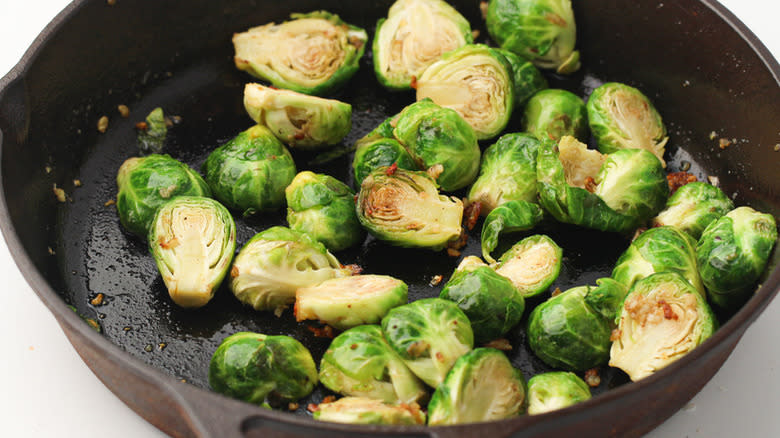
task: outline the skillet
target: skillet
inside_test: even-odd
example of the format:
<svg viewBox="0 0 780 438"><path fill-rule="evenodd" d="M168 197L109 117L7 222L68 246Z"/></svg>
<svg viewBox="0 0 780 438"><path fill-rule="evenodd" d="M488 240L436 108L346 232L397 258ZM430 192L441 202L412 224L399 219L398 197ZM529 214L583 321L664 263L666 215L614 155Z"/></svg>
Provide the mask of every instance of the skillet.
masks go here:
<svg viewBox="0 0 780 438"><path fill-rule="evenodd" d="M103 110L114 108L109 102L119 99L124 102L132 103L136 114L143 115L154 106L161 104L182 116L184 122L176 130L169 152L197 166L209 150L247 126L248 121L241 113L240 104L240 93L235 92L246 79L230 70L229 57L230 52L228 43L227 48L221 47L228 56L213 54L214 59L208 59L202 64L190 65L189 61L181 61L182 66L176 69L177 62L169 71L174 73L172 78L155 78L155 73L139 72L138 77L131 77L130 95L127 90L111 93L114 98L107 98L101 89L84 90L85 99L83 113L76 112L69 120L48 120L49 125L36 124L42 128L60 128L54 131L43 129L47 135L31 131L22 144L39 144L49 158L55 173L62 173L48 178L64 182L76 175L84 182L83 190L73 191L73 203L61 206L57 223L48 225L43 221L48 219L34 214L25 218L33 218L44 223L44 227L21 230L23 221L15 208L10 209L17 215L12 215L18 232L27 236L36 235L39 241L26 240L24 244L28 254L42 240L37 229L49 229L50 246L55 241L57 257L54 264L47 258L38 269L51 269L59 276L59 280L46 277L51 282L48 286L56 290L66 290L65 299L75 305L82 315L99 317L96 310L85 304L89 295L104 289L113 300L110 304L117 307L101 309L106 317L100 321L106 336L113 339L111 331L130 326L132 335L138 333L137 337L127 336L131 340L118 342L123 349L177 377L183 376L196 385L203 386L203 370L192 366L191 348L196 339L216 338L216 342L224 336L224 330L235 330L236 318L243 317L249 328L262 331L265 327L253 319L258 315L247 312L228 300L223 299L215 311L217 321L212 323L202 321L199 316L179 311L166 303L164 290L151 264L144 261L148 258L143 244L123 234L116 223L115 214L102 210L102 200L111 198L113 187L113 174L121 161L134 152L134 131L115 126L103 138L88 130L94 126L95 114L100 114L100 104ZM570 246L563 246L571 255L565 274L558 283L563 289L569 285L590 282L598 276L608 273L614 260L622 249L619 242L611 242L609 246L616 248L614 254L601 254L603 260L586 251L605 239L615 239L617 236L595 235L583 235L579 229L557 229L550 231L560 234L552 236L560 242L570 242ZM664 111L665 106L671 106L676 102L673 97L657 96L653 99L666 103L659 103L659 108L669 122L678 129L673 138L682 149L694 155L696 163L704 167L694 166L700 177L721 165L721 170L731 170L722 163L709 163L707 154L696 156L697 146L694 142L709 133L710 130L688 129L688 125L675 122L675 117L689 123L678 110L673 117L674 107ZM409 252L369 244L364 250L342 257L342 261L356 260L368 270L380 271L387 266L384 258L397 259L401 253L405 257L417 257L421 261L428 261L431 257L428 252L410 256ZM26 189L25 193L36 196L45 204L51 204L52 209L56 209L48 184L37 184L45 187L36 187L17 175L26 173L39 174L43 171L32 164L28 169L8 168L13 161L8 155L4 139L3 180L8 188L8 180ZM433 272L448 274L456 262L445 258L433 261L426 271L404 272L408 277L402 277L421 294L434 294L438 292L426 289L424 284ZM167 355L156 359L163 363L157 363L137 351L141 346L144 350L150 341L149 333L158 334L164 341L169 339L165 351ZM737 199L776 214L776 182L768 187L768 200L764 199L766 208L759 204L761 196L748 193ZM642 81L659 81L666 77L656 72L660 79L650 72L646 74L625 76L625 80L642 87ZM39 102L40 96L32 95L29 103L35 118L35 108L44 112L38 117L44 117L47 109L51 110L56 102ZM528 375L541 369L532 359L521 355L514 360ZM366 116L364 125L356 126L352 134L358 137L374 126L384 116ZM616 65L617 72L591 70L592 74L585 81L595 78L623 78L625 73ZM392 114L410 100L392 97L385 102L387 114ZM253 231L264 227L265 223L260 220L247 222L240 240L245 241ZM277 330L307 337L306 329L296 324L282 325ZM66 143L77 144L69 151L53 150L57 141L54 132L62 133ZM27 199L17 193L15 198L6 190L6 200L10 206L15 201L17 207ZM584 81L579 79L579 84L573 81L560 81L557 85L577 90ZM75 12L89 14L90 1L76 4ZM377 105L377 99L366 93L362 95L372 105ZM36 152L27 150L14 150L12 146L20 146L9 142L12 148L10 152L20 154ZM595 54L595 60L599 55L597 48L587 49L583 46L583 52ZM358 106L360 99L344 95L344 99ZM738 178L732 187L739 188L739 184L750 183L750 178L742 182ZM147 296L152 302L138 302L133 299ZM589 29L581 24L581 31L587 33L602 29ZM29 78L31 90L43 87L34 87L34 74ZM207 108L185 108L189 105L205 104ZM768 90L777 90L776 80L770 83ZM226 314L227 322L219 319L221 310ZM317 339L311 339L312 350L317 348ZM73 320L72 315L59 315L66 320ZM750 163L742 163L742 171L750 167ZM663 85L672 85L661 82L657 89L666 90ZM131 290L134 282L140 283L136 291ZM387 5L380 5L376 8L381 11L386 10ZM672 165L679 165L680 157L676 157ZM362 80L371 80L371 74L363 76ZM136 257L126 261L128 252ZM123 324L138 323L141 328ZM743 127L736 125L732 128L750 128L749 124ZM57 122L69 126L65 129L61 126L57 126ZM515 344L522 344L522 338L517 338ZM71 131L84 128L81 134ZM233 89L231 93L221 93L226 89ZM475 252L473 245L466 252ZM362 24L358 18L349 20ZM772 156L768 155L768 162L772 164ZM721 176L725 188L728 182ZM76 159L67 155L75 152ZM614 384L621 383L619 375ZM769 284L777 277L776 271ZM222 298L233 298L224 293ZM73 281L69 274L79 278ZM158 324L145 332L145 328ZM269 21L267 17L257 22ZM584 15L578 10L578 18ZM612 63L604 63L611 69ZM381 16L382 12L370 16ZM472 14L471 21L477 23ZM16 132L23 132L18 126ZM759 144L762 137L756 137ZM15 173L18 179L11 179ZM138 307L128 309L132 304ZM739 314L731 320L738 320ZM277 19L285 15L271 17ZM717 96L722 99L730 96ZM187 392L193 388L185 387ZM236 30L244 29L239 25ZM9 246L13 247L9 237ZM364 68L364 73L371 70ZM612 376L607 376L608 383ZM346 19L349 15L342 13ZM192 144L197 145L193 151ZM582 95L586 91L580 89ZM776 257L772 265L777 263ZM415 267L421 263L413 263ZM748 307L756 301L752 300ZM7 89L13 91L13 86ZM254 424L251 420L248 425Z"/></svg>

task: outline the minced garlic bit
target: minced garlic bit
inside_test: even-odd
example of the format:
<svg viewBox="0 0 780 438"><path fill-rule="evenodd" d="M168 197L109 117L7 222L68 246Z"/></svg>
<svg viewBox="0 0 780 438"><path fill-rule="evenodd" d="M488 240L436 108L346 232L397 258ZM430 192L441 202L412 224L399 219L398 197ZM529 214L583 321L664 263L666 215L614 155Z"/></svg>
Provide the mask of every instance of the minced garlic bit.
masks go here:
<svg viewBox="0 0 780 438"><path fill-rule="evenodd" d="M121 117L126 118L129 116L130 111L128 107L129 106L123 105L125 104L121 104L117 106L117 109L121 116Z"/></svg>
<svg viewBox="0 0 780 438"><path fill-rule="evenodd" d="M90 304L94 306L99 306L103 304L104 300L104 294L102 293L98 293L95 297L90 300Z"/></svg>
<svg viewBox="0 0 780 438"><path fill-rule="evenodd" d="M46 174L50 174L52 171L52 167L47 165L46 167L45 165L45 170Z"/></svg>
<svg viewBox="0 0 780 438"><path fill-rule="evenodd" d="M779 143L775 145L773 149L775 152L780 151L780 143Z"/></svg>
<svg viewBox="0 0 780 438"><path fill-rule="evenodd" d="M100 117L100 118L97 123L97 128L100 133L104 133L108 130L109 121L108 117L104 115L104 116Z"/></svg>
<svg viewBox="0 0 780 438"><path fill-rule="evenodd" d="M441 275L436 275L434 276L433 276L429 283L430 286L436 286L440 284L443 278L443 276Z"/></svg>
<svg viewBox="0 0 780 438"><path fill-rule="evenodd" d="M712 140L716 139L718 135L717 132L713 131L711 131L711 133L709 135L709 139Z"/></svg>
<svg viewBox="0 0 780 438"><path fill-rule="evenodd" d="M732 143L732 141L726 138L721 138L719 141L719 148L721 149L725 149L731 145Z"/></svg>
<svg viewBox="0 0 780 438"><path fill-rule="evenodd" d="M82 185L81 181L78 179L74 179L73 182L74 187L81 187Z"/></svg>
<svg viewBox="0 0 780 438"><path fill-rule="evenodd" d="M484 347L489 348L494 348L503 351L511 351L512 347L510 343L506 338L502 338L492 340L484 345Z"/></svg>
<svg viewBox="0 0 780 438"><path fill-rule="evenodd" d="M50 255L54 255L56 254L54 250L50 247L47 247L47 250Z"/></svg>
<svg viewBox="0 0 780 438"><path fill-rule="evenodd" d="M480 1L479 8L483 19L485 19L486 18L488 9L488 2L486 1L482 1L481 3Z"/></svg>
<svg viewBox="0 0 780 438"><path fill-rule="evenodd" d="M478 30L473 30L472 33L472 37L475 41L480 35L480 31Z"/></svg>
<svg viewBox="0 0 780 438"><path fill-rule="evenodd" d="M108 206L115 205L115 200L111 199L110 199L104 203L104 206Z"/></svg>
<svg viewBox="0 0 780 438"><path fill-rule="evenodd" d="M707 176L708 180L712 186L719 187L719 178L716 176Z"/></svg>
<svg viewBox="0 0 780 438"><path fill-rule="evenodd" d="M64 190L60 188L58 188L56 184L53 184L53 191L58 201L58 202L62 203L66 202L67 199L66 194Z"/></svg>
<svg viewBox="0 0 780 438"><path fill-rule="evenodd" d="M584 379L587 384L591 387L596 387L600 385L601 381L597 368L593 368L586 371L584 375Z"/></svg>

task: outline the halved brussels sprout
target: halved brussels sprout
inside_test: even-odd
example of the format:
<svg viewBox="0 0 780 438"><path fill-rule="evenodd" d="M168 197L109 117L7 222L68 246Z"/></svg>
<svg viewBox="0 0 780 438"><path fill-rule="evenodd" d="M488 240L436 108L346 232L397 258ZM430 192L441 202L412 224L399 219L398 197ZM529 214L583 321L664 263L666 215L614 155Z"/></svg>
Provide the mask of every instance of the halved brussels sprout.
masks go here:
<svg viewBox="0 0 780 438"><path fill-rule="evenodd" d="M440 59L429 66L417 80L416 87L416 100L429 98L442 107L453 109L472 127L478 140L493 138L505 128L511 116L515 104L513 74L512 67L503 55L498 51L482 44L469 44L445 54Z"/></svg>
<svg viewBox="0 0 780 438"><path fill-rule="evenodd" d="M448 425L498 420L513 417L523 412L526 395L524 376L516 369L501 351L490 348L478 348L461 356L455 363L443 382L437 387L428 406L428 425Z"/></svg>
<svg viewBox="0 0 780 438"><path fill-rule="evenodd" d="M474 131L468 123L454 110L440 107L428 98L405 107L397 117L393 135L404 146L423 171L429 172L444 191L452 191L465 187L473 182L479 171L480 151Z"/></svg>
<svg viewBox="0 0 780 438"><path fill-rule="evenodd" d="M236 227L232 217L226 208L211 198L179 196L162 205L158 210L150 227L148 238L149 247L171 298L177 305L190 308L201 307L211 300L222 281L232 261L236 244Z"/></svg>
<svg viewBox="0 0 780 438"><path fill-rule="evenodd" d="M738 207L709 225L703 233L696 248L696 253L699 271L711 302L722 308L735 309L750 296L754 286L766 266L777 237L776 221L772 215L758 212L749 207Z"/></svg>
<svg viewBox="0 0 780 438"><path fill-rule="evenodd" d="M209 384L216 392L254 404L271 407L302 398L310 394L317 383L317 369L310 352L298 341L288 336L268 336L263 334L248 332L239 332L225 338L212 356L209 367Z"/></svg>
<svg viewBox="0 0 780 438"><path fill-rule="evenodd" d="M542 206L558 221L606 231L629 232L661 210L668 196L668 184L660 161L647 151L636 149L622 150L606 156L594 150L589 150L586 145L569 136L564 136L556 148L552 140L542 140L537 158L537 185Z"/></svg>
<svg viewBox="0 0 780 438"><path fill-rule="evenodd" d="M525 299L509 279L497 273L488 266L474 266L468 263L460 265L440 292L440 298L455 302L470 320L476 343L485 343L498 338L505 334L521 320L525 307Z"/></svg>
<svg viewBox="0 0 780 438"><path fill-rule="evenodd" d="M376 33L373 43L373 59L376 76L380 83L386 87L399 90L410 89L415 79L420 77L426 68L439 59L441 55L473 41L470 23L451 6L442 0L398 0L390 8L386 19L381 19L377 22Z"/></svg>
<svg viewBox="0 0 780 438"><path fill-rule="evenodd" d="M236 67L254 76L268 81L277 87L289 89L302 93L316 95L324 95L342 86L356 73L368 39L365 30L345 23L337 15L322 11L305 14L291 14L291 20L280 24L271 23L253 28L233 36Z"/></svg>
<svg viewBox="0 0 780 438"><path fill-rule="evenodd" d="M506 232L512 232L530 230L543 219L543 210L536 204L524 201L508 201L495 208L487 216L484 221L481 233L481 244L482 254L485 259L491 263L495 262L490 253L494 250L498 243L498 239L501 233Z"/></svg>
<svg viewBox="0 0 780 438"><path fill-rule="evenodd" d="M694 239L698 240L705 228L711 223L727 213L734 208L734 204L719 188L703 182L692 182L684 185L674 192L667 201L665 209L652 220L652 225L655 227L667 225L676 227L686 232Z"/></svg>
<svg viewBox="0 0 780 438"><path fill-rule="evenodd" d="M352 165L354 173L355 184L359 187L367 175L379 167L396 165L398 168L406 170L419 170L418 165L404 147L395 139L376 136L369 139L367 137L358 141ZM392 130L389 135L392 135Z"/></svg>
<svg viewBox="0 0 780 438"><path fill-rule="evenodd" d="M292 148L309 150L337 144L351 131L351 120L352 108L350 104L331 99L326 99L286 90L272 88L250 83L245 86L244 95L244 107L254 121L269 128L273 135Z"/></svg>
<svg viewBox="0 0 780 438"><path fill-rule="evenodd" d="M313 415L314 420L340 423L357 424L411 425L424 425L426 420L425 414L417 404L410 404L391 405L382 401L361 397L345 397L333 402L319 404Z"/></svg>
<svg viewBox="0 0 780 438"><path fill-rule="evenodd" d="M524 297L535 296L545 291L559 275L562 255L562 250L552 239L545 235L532 235L515 244L500 257L498 261L491 266L497 273L510 279Z"/></svg>
<svg viewBox="0 0 780 438"><path fill-rule="evenodd" d="M523 130L540 139L548 138L557 142L566 135L572 136L581 141L588 141L588 128L587 115L584 101L576 95L568 91L559 89L546 89L538 92L529 99L524 109L523 122Z"/></svg>
<svg viewBox="0 0 780 438"><path fill-rule="evenodd" d="M285 190L285 194L288 207L287 220L292 230L302 232L321 242L331 251L338 251L361 243L365 237L365 233L358 220L355 210L354 192L344 183L328 175L315 173L308 171L304 171L297 174Z"/></svg>
<svg viewBox="0 0 780 438"><path fill-rule="evenodd" d="M211 190L199 174L188 166L166 155L153 154L143 157L135 157L127 159L121 166L117 175L117 210L121 223L125 229L139 236L146 237L157 209L170 199L176 196L211 196Z"/></svg>
<svg viewBox="0 0 780 438"><path fill-rule="evenodd" d="M609 365L623 370L634 381L644 378L682 357L711 336L717 328L717 320L703 297L689 282L676 272L665 272L651 275L638 281L631 289L625 299L618 315L619 324L617 333L618 337L611 346Z"/></svg>
<svg viewBox="0 0 780 438"><path fill-rule="evenodd" d="M697 268L696 255L696 242L686 233L676 227L664 226L649 229L638 236L624 253L619 258L612 273L612 278L619 282L629 289L639 280L654 273L670 271L680 273L704 297L705 291Z"/></svg>
<svg viewBox="0 0 780 438"><path fill-rule="evenodd" d="M544 89L548 88L548 84L546 79L533 63L508 50L502 49L497 49L506 59L512 67L513 80L514 84L515 104L516 108L522 107L531 96Z"/></svg>
<svg viewBox="0 0 780 438"><path fill-rule="evenodd" d="M340 330L344 330L362 324L378 324L390 309L408 303L408 286L402 281L389 276L381 275L356 275L349 277L334 278L315 285L301 288L296 291L295 314L297 322L313 318Z"/></svg>
<svg viewBox="0 0 780 438"><path fill-rule="evenodd" d="M468 318L455 303L439 298L426 298L392 309L382 320L382 331L388 343L415 375L432 387L436 387L441 383L456 360L473 348L473 332Z"/></svg>
<svg viewBox="0 0 780 438"><path fill-rule="evenodd" d="M287 306L295 301L296 289L317 284L329 279L353 275L352 270L343 267L339 262L324 246L307 235L277 225L257 234L244 245L235 258L230 273L230 287L235 296L242 302L251 306L257 310L270 310L279 315Z"/></svg>
<svg viewBox="0 0 780 438"><path fill-rule="evenodd" d="M320 363L320 380L325 387L342 395L365 397L381 400L388 403L402 403L409 404L422 401L427 398L427 388L411 371L389 345L383 336L381 329L378 325L362 325L347 330L336 337L324 354Z"/></svg>
<svg viewBox="0 0 780 438"><path fill-rule="evenodd" d="M217 199L229 208L248 214L256 212L277 209L284 204L284 191L296 174L295 164L289 152L267 127L255 125L213 151L202 166L205 178Z"/></svg>
<svg viewBox="0 0 780 438"><path fill-rule="evenodd" d="M528 382L528 415L534 415L549 412L564 408L587 400L591 398L590 388L582 379L575 374L570 372L549 372L533 376Z"/></svg>
<svg viewBox="0 0 780 438"><path fill-rule="evenodd" d="M666 129L660 116L648 98L637 89L624 84L611 82L602 85L594 90L588 99L587 106L588 119L591 131L596 139L599 149L602 153L609 154L619 150L636 148L646 150L654 154L665 165L663 158L665 145L668 140Z"/></svg>
<svg viewBox="0 0 780 438"><path fill-rule="evenodd" d="M576 41L576 26L570 0L490 0L486 16L487 29L494 41L503 48L529 59L541 68L556 69L558 73L566 74L576 72L580 67L579 52L574 50Z"/></svg>
<svg viewBox="0 0 780 438"><path fill-rule="evenodd" d="M461 223L463 214L463 204L458 198L439 195L435 181L426 173L384 167L380 167L367 176L363 181L357 200L357 215L362 225L377 238L395 245L407 247L423 247L438 250L444 248L447 243L458 238L462 231Z"/></svg>
<svg viewBox="0 0 780 438"><path fill-rule="evenodd" d="M478 177L471 187L467 198L469 203L481 202L481 214L486 215L495 208L505 202L516 200L532 202L537 201L536 174L536 159L539 145L539 141L531 135L523 133L514 133L504 135L484 151Z"/></svg>

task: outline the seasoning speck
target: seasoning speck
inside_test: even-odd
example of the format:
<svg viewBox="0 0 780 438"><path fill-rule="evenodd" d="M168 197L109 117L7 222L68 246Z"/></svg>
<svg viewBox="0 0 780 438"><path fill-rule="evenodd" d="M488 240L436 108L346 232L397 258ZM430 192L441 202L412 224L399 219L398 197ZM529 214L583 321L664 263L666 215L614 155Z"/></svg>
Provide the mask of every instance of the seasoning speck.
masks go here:
<svg viewBox="0 0 780 438"><path fill-rule="evenodd" d="M53 186L53 191L58 201L58 202L63 203L67 200L65 191L60 188L59 189L55 183Z"/></svg>
<svg viewBox="0 0 780 438"><path fill-rule="evenodd" d="M291 402L291 403L288 404L288 410L293 411L297 410L299 407L299 405L300 404Z"/></svg>
<svg viewBox="0 0 780 438"><path fill-rule="evenodd" d="M50 166L45 166L45 170L46 174L50 174L52 171L52 167Z"/></svg>
<svg viewBox="0 0 780 438"><path fill-rule="evenodd" d="M126 118L129 116L130 111L128 107L129 106L123 105L125 104L121 104L117 106L117 109L121 116L121 117Z"/></svg>
<svg viewBox="0 0 780 438"><path fill-rule="evenodd" d="M104 297L105 297L103 293L98 293L95 297L90 300L90 304L94 306L98 306L102 305L104 301Z"/></svg>
<svg viewBox="0 0 780 438"><path fill-rule="evenodd" d="M561 294L562 292L560 288L559 287L555 287L557 288L552 292L551 297L554 297Z"/></svg>
<svg viewBox="0 0 780 438"><path fill-rule="evenodd" d="M55 255L55 251L50 247L47 247L47 250L50 255Z"/></svg>
<svg viewBox="0 0 780 438"><path fill-rule="evenodd" d="M780 151L780 143L779 143L775 145L773 149L775 152Z"/></svg>
<svg viewBox="0 0 780 438"><path fill-rule="evenodd" d="M709 138L710 140L714 140L718 135L715 131L711 131L710 135L709 133Z"/></svg>
<svg viewBox="0 0 780 438"><path fill-rule="evenodd" d="M163 342L162 342L158 344L158 349L162 351L163 350L167 347L167 344Z"/></svg>
<svg viewBox="0 0 780 438"><path fill-rule="evenodd" d="M151 344L147 344L144 348L144 351L147 352L152 352L153 350L153 346Z"/></svg>
<svg viewBox="0 0 780 438"><path fill-rule="evenodd" d="M100 133L104 133L108 130L109 120L107 116L101 116L97 123L97 129Z"/></svg>
<svg viewBox="0 0 780 438"><path fill-rule="evenodd" d="M123 331L128 332L132 330L132 327L128 326L124 326L126 327L123 327Z"/></svg>
<svg viewBox="0 0 780 438"><path fill-rule="evenodd" d="M115 200L111 199L110 199L104 203L104 206L110 206L115 204L116 203Z"/></svg>
<svg viewBox="0 0 780 438"><path fill-rule="evenodd" d="M74 179L73 182L74 187L81 187L82 185L81 181L78 179Z"/></svg>
<svg viewBox="0 0 780 438"><path fill-rule="evenodd" d="M434 276L433 276L429 283L430 286L436 286L440 284L443 278L443 276L441 275L436 275Z"/></svg>
<svg viewBox="0 0 780 438"><path fill-rule="evenodd" d="M732 141L726 138L721 138L719 141L719 148L721 149L725 149L731 145L732 143Z"/></svg>
<svg viewBox="0 0 780 438"><path fill-rule="evenodd" d="M473 30L472 32L472 36L475 41L480 35L480 31L478 30Z"/></svg>

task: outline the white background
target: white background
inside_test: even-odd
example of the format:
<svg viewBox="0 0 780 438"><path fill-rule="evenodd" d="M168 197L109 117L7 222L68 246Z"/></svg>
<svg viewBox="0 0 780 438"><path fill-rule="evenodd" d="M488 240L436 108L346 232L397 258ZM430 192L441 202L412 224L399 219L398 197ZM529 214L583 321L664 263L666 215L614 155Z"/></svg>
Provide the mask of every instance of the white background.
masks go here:
<svg viewBox="0 0 780 438"><path fill-rule="evenodd" d="M3 298L0 304L0 375L3 379L0 392L0 436L75 436L86 438L102 436L123 437L152 437L164 435L128 408L103 386L79 358L48 311L25 282L11 258L4 241L0 241L0 277L2 281ZM653 437L780 437L780 376L777 371L780 358L776 334L780 325L780 300L775 300L746 334L728 361L708 385L683 409L648 436ZM64 0L0 0L0 76L14 66L40 31L68 2ZM776 56L780 58L780 31L777 24L778 11L774 3L756 0L722 0L769 48Z"/></svg>

